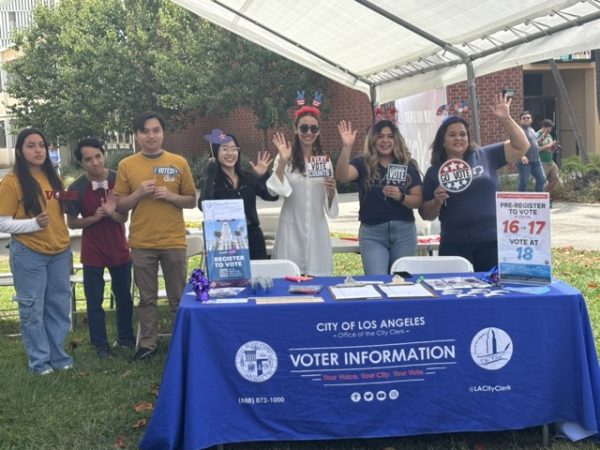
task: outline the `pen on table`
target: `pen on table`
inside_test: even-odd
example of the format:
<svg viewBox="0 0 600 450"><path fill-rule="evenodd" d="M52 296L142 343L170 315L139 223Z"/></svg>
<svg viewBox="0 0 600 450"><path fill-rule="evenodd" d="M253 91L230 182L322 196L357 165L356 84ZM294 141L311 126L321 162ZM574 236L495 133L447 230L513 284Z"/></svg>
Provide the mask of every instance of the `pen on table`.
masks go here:
<svg viewBox="0 0 600 450"><path fill-rule="evenodd" d="M423 282L424 278L421 274L416 280L417 285L418 284Z"/></svg>

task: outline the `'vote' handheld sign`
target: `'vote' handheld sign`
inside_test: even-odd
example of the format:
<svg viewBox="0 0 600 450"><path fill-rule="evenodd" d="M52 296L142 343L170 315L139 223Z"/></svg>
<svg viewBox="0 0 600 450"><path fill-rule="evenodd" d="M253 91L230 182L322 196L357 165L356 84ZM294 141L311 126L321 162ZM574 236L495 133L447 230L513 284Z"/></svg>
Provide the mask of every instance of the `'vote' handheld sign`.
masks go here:
<svg viewBox="0 0 600 450"><path fill-rule="evenodd" d="M395 186L404 187L406 183L407 177L408 167L407 165L393 164L389 164L388 167L385 179L386 181L386 185L390 185Z"/></svg>
<svg viewBox="0 0 600 450"><path fill-rule="evenodd" d="M438 172L438 178L440 183L448 192L455 193L461 192L468 188L473 178L473 172L471 166L465 161L458 159L451 159L444 162L441 166Z"/></svg>
<svg viewBox="0 0 600 450"><path fill-rule="evenodd" d="M549 193L513 192L496 192L496 201L498 246L498 267L501 280L508 281L538 284L546 284L551 282L551 242L549 204Z"/></svg>
<svg viewBox="0 0 600 450"><path fill-rule="evenodd" d="M333 175L331 166L327 155L311 155L308 162L307 175L309 178L332 177Z"/></svg>

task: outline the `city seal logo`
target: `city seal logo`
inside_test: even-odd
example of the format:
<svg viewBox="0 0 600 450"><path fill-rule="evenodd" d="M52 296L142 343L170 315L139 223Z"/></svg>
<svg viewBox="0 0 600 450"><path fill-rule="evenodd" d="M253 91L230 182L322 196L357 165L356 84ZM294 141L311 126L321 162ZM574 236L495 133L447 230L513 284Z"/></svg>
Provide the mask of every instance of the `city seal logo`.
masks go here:
<svg viewBox="0 0 600 450"><path fill-rule="evenodd" d="M448 192L455 193L462 192L470 186L473 177L473 173L472 169L468 163L459 159L451 159L444 162L441 166L438 172L438 178L440 183Z"/></svg>
<svg viewBox="0 0 600 450"><path fill-rule="evenodd" d="M277 369L278 361L276 353L269 345L261 341L249 341L241 346L236 353L235 362L237 370L242 377L249 381L259 383L266 381L273 376Z"/></svg>
<svg viewBox="0 0 600 450"><path fill-rule="evenodd" d="M511 338L504 330L494 327L490 327L480 330L474 337L470 346L470 351L473 361L480 367L487 370L497 370L502 368L510 361L513 351L513 344Z"/></svg>

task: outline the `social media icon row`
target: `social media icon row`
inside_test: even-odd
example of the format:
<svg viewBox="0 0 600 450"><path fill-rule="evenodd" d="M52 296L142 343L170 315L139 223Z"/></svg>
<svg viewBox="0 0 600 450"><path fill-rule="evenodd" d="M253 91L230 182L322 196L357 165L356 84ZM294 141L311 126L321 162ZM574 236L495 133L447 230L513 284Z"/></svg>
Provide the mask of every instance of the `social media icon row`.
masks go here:
<svg viewBox="0 0 600 450"><path fill-rule="evenodd" d="M360 392L353 392L350 397L352 401L356 403L361 401L370 402L374 400L385 401L386 399L395 400L399 397L399 392L394 389L388 392L384 391L379 391L375 392L367 391L361 394Z"/></svg>

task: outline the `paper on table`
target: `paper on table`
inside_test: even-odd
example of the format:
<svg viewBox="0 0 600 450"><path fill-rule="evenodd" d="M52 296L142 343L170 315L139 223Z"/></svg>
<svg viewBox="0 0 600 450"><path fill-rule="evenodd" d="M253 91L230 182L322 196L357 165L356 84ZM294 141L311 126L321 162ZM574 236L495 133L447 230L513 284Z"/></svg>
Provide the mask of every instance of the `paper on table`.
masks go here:
<svg viewBox="0 0 600 450"><path fill-rule="evenodd" d="M264 304L270 304L293 303L309 303L324 302L323 298L319 297L303 296L282 296L278 297L256 297L255 300L257 305Z"/></svg>
<svg viewBox="0 0 600 450"><path fill-rule="evenodd" d="M222 298L220 299L213 299L205 301L204 303L209 304L231 304L246 303L248 302L248 298Z"/></svg>
<svg viewBox="0 0 600 450"><path fill-rule="evenodd" d="M431 297L435 297L436 295L421 284L413 284L409 285L390 285L380 286L380 289L385 293L387 297L392 298L408 298Z"/></svg>
<svg viewBox="0 0 600 450"><path fill-rule="evenodd" d="M379 291L372 285L357 286L353 286L348 287L342 286L337 286L329 288L335 300L354 299L372 299L383 298Z"/></svg>

